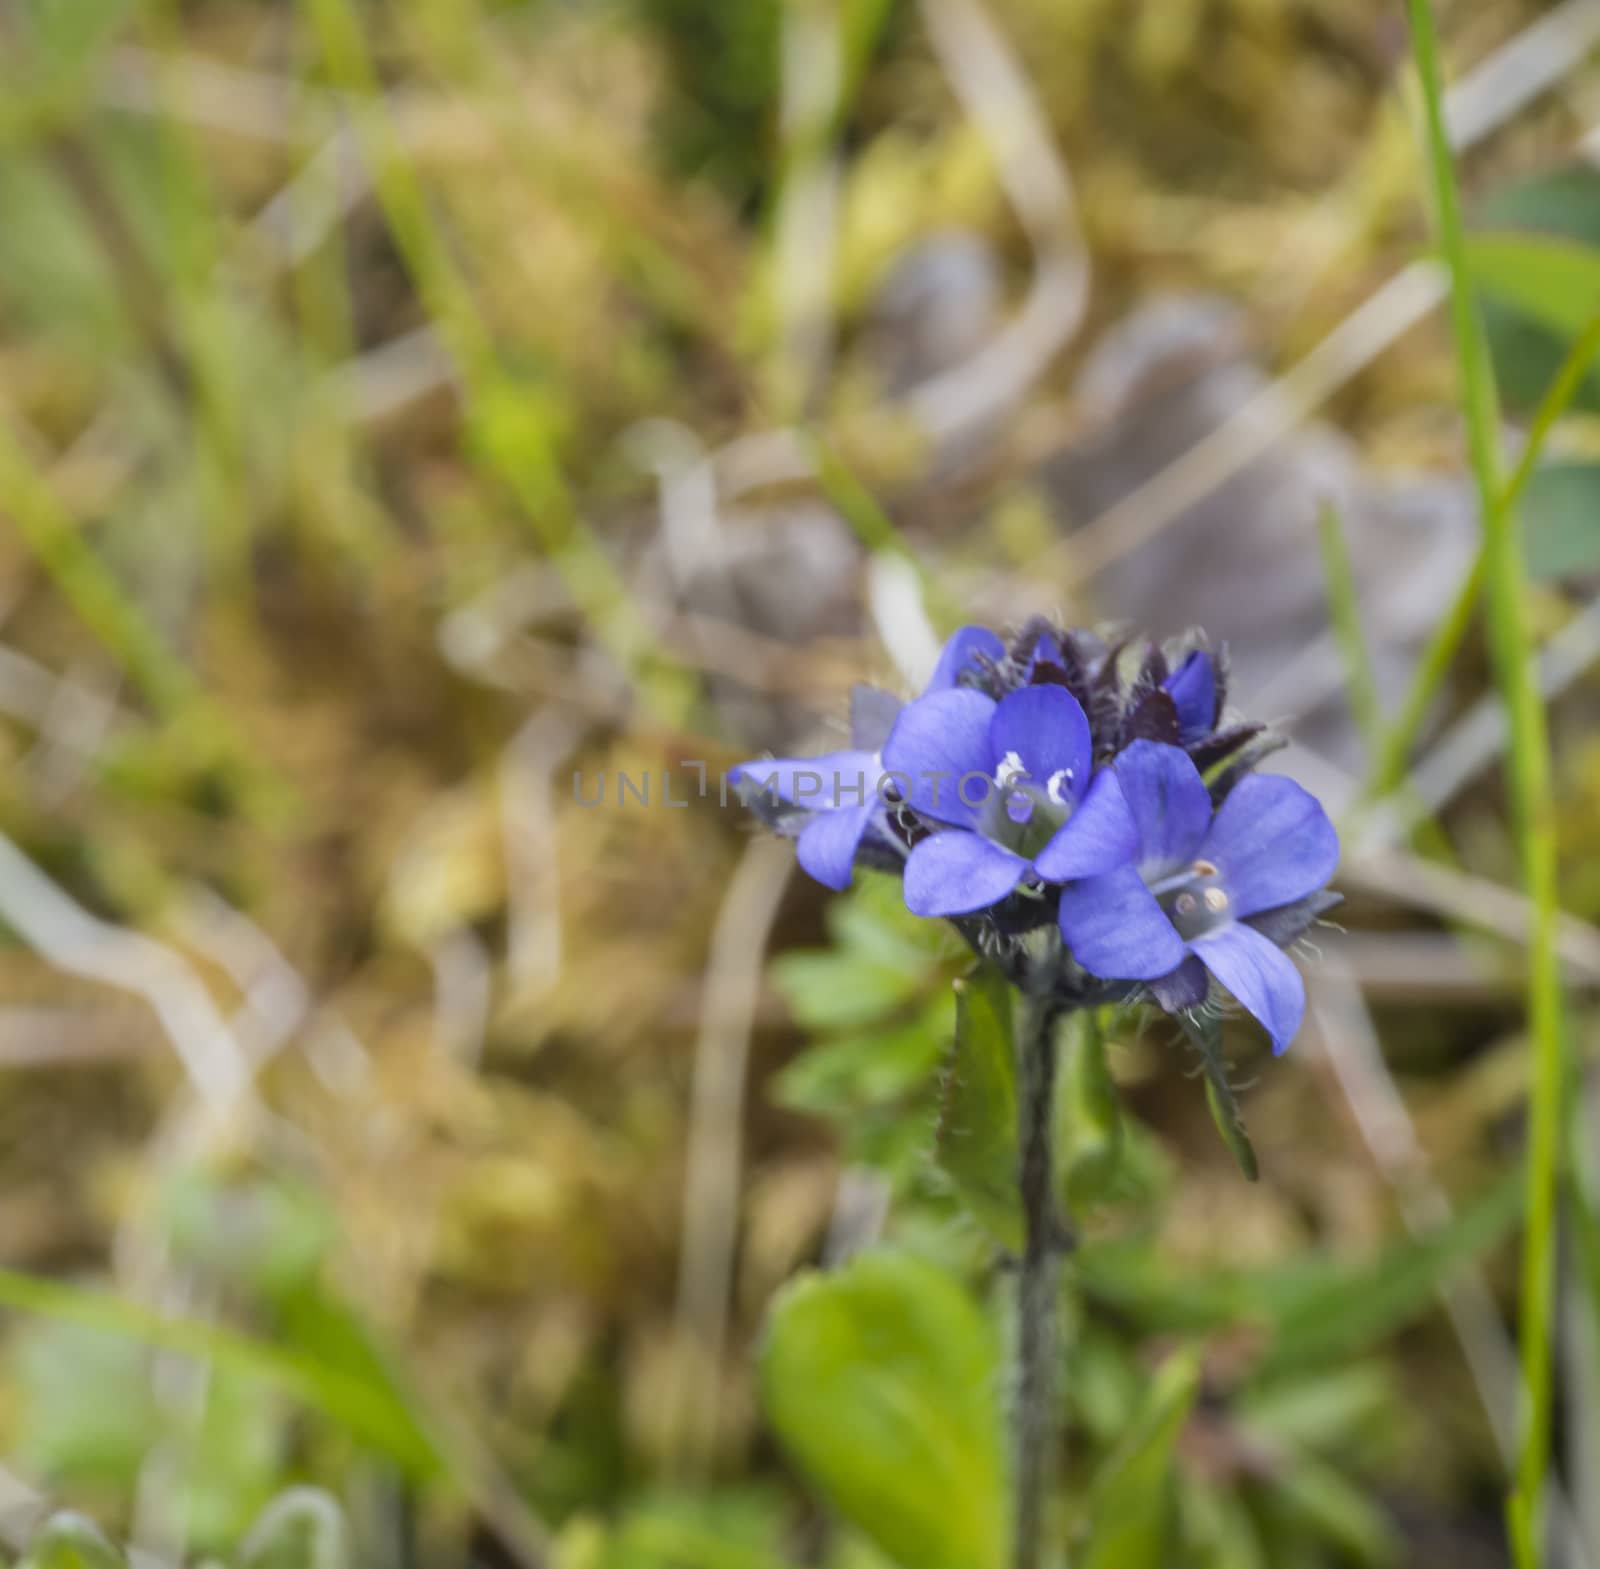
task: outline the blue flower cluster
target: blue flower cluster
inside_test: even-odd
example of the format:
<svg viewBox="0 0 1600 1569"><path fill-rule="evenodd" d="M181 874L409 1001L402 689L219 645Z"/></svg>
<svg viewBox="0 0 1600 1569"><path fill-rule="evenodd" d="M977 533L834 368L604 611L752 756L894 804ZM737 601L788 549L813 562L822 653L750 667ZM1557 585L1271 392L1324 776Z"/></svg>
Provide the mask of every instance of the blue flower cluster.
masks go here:
<svg viewBox="0 0 1600 1569"><path fill-rule="evenodd" d="M1119 642L1034 621L1008 646L987 628L964 628L948 642L927 691L907 705L875 689L859 688L853 705L851 749L820 757L744 763L729 776L779 830L797 834L801 865L829 888L847 887L857 863L902 869L906 904L917 915L950 917L979 949L989 954L1054 921L1064 942L1060 986L1081 1003L1147 993L1172 1012L1203 1004L1213 978L1262 1023L1280 1053L1296 1032L1304 1009L1304 983L1283 950L1337 899L1324 889L1338 862L1338 837L1319 803L1290 779L1250 771L1279 742L1259 724L1223 724L1226 664L1201 646L1171 650Z"/></svg>

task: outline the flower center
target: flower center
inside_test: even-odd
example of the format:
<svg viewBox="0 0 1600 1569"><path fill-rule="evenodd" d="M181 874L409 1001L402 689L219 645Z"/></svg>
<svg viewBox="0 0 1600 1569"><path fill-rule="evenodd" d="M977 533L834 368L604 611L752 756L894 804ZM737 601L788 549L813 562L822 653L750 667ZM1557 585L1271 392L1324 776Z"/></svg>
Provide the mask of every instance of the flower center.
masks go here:
<svg viewBox="0 0 1600 1569"><path fill-rule="evenodd" d="M1058 770L1043 784L1032 777L1016 751L1008 751L996 767L994 777L997 789L989 795L979 826L983 835L1030 860L1038 854L1071 814L1073 803L1071 795L1072 770Z"/></svg>
<svg viewBox="0 0 1600 1569"><path fill-rule="evenodd" d="M1208 860L1197 859L1187 868L1152 885L1152 891L1180 934L1188 941L1232 922L1231 899L1221 881L1217 866Z"/></svg>

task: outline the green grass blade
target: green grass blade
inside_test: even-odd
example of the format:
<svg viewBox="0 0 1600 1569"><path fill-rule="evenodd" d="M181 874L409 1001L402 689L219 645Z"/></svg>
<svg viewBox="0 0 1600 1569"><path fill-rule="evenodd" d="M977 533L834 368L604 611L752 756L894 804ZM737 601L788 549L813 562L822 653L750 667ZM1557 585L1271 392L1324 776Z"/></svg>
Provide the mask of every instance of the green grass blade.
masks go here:
<svg viewBox="0 0 1600 1569"><path fill-rule="evenodd" d="M1485 612L1491 653L1510 728L1507 770L1518 835L1524 888L1533 910L1529 949L1528 1009L1534 1056L1530 1104L1525 1234L1521 1283L1520 1343L1524 1390L1523 1427L1508 1518L1518 1569L1535 1569L1539 1561L1539 1509L1550 1462L1552 1401L1554 1272L1565 1072L1560 971L1555 944L1557 869L1548 741L1525 605L1522 549L1514 510L1505 505L1497 446L1498 412L1493 373L1472 287L1463 222L1443 107L1443 88L1430 0L1407 0L1424 113L1427 153L1440 247L1451 278L1450 306L1471 464L1482 516Z"/></svg>
<svg viewBox="0 0 1600 1569"><path fill-rule="evenodd" d="M1405 778L1413 745L1472 624L1477 610L1484 574L1484 559L1481 551L1422 652L1410 685L1392 721L1387 725L1375 750L1370 776L1362 799L1368 804L1392 793Z"/></svg>
<svg viewBox="0 0 1600 1569"><path fill-rule="evenodd" d="M478 458L514 498L536 542L556 568L585 619L627 672L642 679L644 698L664 722L684 723L693 699L692 682L683 668L659 649L620 575L579 513L562 468L552 423L545 415L537 382L508 371L467 279L453 256L386 104L361 17L351 0L302 0L311 30L333 83L349 96L355 130L372 175L376 199L418 294L461 379L472 446Z"/></svg>
<svg viewBox="0 0 1600 1569"><path fill-rule="evenodd" d="M1570 349L1535 413L1528 436L1517 465L1502 494L1500 506L1508 514L1514 514L1529 481L1538 464L1553 428L1581 389L1600 351L1600 314L1596 314L1587 324Z"/></svg>
<svg viewBox="0 0 1600 1569"><path fill-rule="evenodd" d="M1370 776L1362 798L1369 803L1393 792L1404 778L1412 746L1472 623L1483 584L1484 563L1482 551L1424 649L1407 693L1392 721L1385 728L1375 749ZM1573 344L1537 409L1516 468L1501 493L1500 508L1513 514L1542 455L1554 426L1570 406L1600 354L1600 318L1596 316Z"/></svg>
<svg viewBox="0 0 1600 1569"><path fill-rule="evenodd" d="M1323 505L1318 514L1318 532L1331 625L1345 668L1348 696L1352 714L1371 754L1375 756L1384 732L1383 716L1376 682L1360 620L1357 589L1342 522L1337 508L1330 502Z"/></svg>
<svg viewBox="0 0 1600 1569"><path fill-rule="evenodd" d="M0 514L17 529L28 549L78 617L120 665L158 720L170 726L177 746L188 751L184 762L203 770L215 769L237 790L239 802L265 822L279 821L291 798L287 784L256 755L84 537L80 525L61 504L15 429L0 417Z"/></svg>

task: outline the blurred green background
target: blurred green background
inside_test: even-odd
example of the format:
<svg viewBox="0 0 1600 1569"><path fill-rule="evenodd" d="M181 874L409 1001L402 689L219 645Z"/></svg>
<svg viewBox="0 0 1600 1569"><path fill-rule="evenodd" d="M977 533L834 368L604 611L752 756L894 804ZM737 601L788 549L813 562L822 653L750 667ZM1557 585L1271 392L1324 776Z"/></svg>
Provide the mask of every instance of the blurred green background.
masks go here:
<svg viewBox="0 0 1600 1569"><path fill-rule="evenodd" d="M732 761L837 737L856 679L912 690L942 632L1044 613L1208 633L1233 654L1236 703L1297 737L1285 761L1341 818L1348 905L1304 954L1313 1007L1287 1060L1230 1026L1226 1063L1201 1064L1169 1026L1119 1017L1061 1113L1079 1250L1067 1268L1060 1528L1094 1569L1497 1566L1516 1399L1516 1259L1527 1069L1524 918L1482 638L1447 636L1476 538L1400 8L1365 0L0 0L0 1553L21 1554L52 1509L79 1509L31 1549L41 1567L134 1562L617 1569L995 1569L1005 1261L963 1207L950 983L967 961L871 877L839 899L807 884L716 789ZM1583 346L1600 308L1599 5L1465 0L1439 9L1474 265L1512 436L1521 439L1564 361L1572 372L1524 490L1524 544L1554 743L1570 1057L1591 1063L1599 966L1600 389ZM1555 1340L1558 1417L1551 1564L1600 1563L1600 1240L1590 1200L1593 1078L1575 1072ZM1263 1173L1248 1184L1211 1124L1235 1092ZM617 800L618 775L651 780L650 803Z"/></svg>

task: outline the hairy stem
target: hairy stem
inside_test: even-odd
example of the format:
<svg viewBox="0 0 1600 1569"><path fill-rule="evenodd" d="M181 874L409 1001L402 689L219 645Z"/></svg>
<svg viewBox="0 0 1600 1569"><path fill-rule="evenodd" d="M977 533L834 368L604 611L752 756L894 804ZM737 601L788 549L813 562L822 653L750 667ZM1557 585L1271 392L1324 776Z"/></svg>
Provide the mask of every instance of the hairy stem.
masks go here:
<svg viewBox="0 0 1600 1569"><path fill-rule="evenodd" d="M1049 998L1024 995L1020 1012L1018 1040L1019 1180L1025 1232L1016 1296L1015 1386L1013 1392L1013 1442L1014 1492L1012 1569L1041 1569L1046 1496L1054 1447L1057 1280L1061 1235L1053 1197L1052 1107L1056 1072L1055 1029L1061 1006Z"/></svg>

